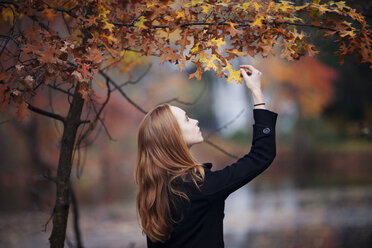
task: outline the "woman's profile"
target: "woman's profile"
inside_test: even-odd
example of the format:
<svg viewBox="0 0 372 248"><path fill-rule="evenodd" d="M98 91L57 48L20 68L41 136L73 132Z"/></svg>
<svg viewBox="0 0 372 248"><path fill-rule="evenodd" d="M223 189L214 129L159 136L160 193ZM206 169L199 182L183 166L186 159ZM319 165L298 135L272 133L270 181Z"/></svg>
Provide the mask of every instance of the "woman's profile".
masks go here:
<svg viewBox="0 0 372 248"><path fill-rule="evenodd" d="M247 87L251 92L254 104L253 115L254 119L252 145L249 152L232 164L221 170L211 171L212 163L201 164L194 160L189 150L192 145L203 142L203 137L198 126L198 121L190 118L182 109L166 104L161 105L148 112L139 126L137 159L135 171L135 179L139 189L137 197L137 209L140 219L142 229L147 238L147 247L175 247L179 248L208 247L218 248L224 247L223 234L223 223L225 199L233 192L246 184L266 169L272 162L276 155L275 129L277 114L266 109L261 88L261 72L249 65L241 65L241 73Z"/></svg>

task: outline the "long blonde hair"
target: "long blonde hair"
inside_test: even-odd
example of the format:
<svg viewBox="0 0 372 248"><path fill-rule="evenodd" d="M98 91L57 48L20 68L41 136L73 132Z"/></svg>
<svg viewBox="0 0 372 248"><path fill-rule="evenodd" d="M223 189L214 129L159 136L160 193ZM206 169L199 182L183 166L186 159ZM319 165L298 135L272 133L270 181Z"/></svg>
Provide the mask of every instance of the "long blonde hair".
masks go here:
<svg viewBox="0 0 372 248"><path fill-rule="evenodd" d="M172 227L176 222L171 215L171 202L170 198L171 194L179 196L189 201L188 196L183 192L175 188L173 184L177 178L184 180L188 175L198 188L204 180L204 170L201 164L196 163L189 151L186 143L183 138L181 130L168 104L164 104L158 106L146 114L139 127L138 140L138 146L136 167L134 172L135 180L139 187L137 198L137 210L141 220L142 231L154 242L164 242L169 239L172 231Z"/></svg>

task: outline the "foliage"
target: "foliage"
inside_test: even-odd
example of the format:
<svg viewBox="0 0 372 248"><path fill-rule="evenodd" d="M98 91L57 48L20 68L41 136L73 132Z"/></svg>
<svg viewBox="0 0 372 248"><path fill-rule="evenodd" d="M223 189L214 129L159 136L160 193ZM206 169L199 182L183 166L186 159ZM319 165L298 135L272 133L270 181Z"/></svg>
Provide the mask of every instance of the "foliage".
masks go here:
<svg viewBox="0 0 372 248"><path fill-rule="evenodd" d="M92 80L103 88L106 86L93 78L102 68L118 67L121 72L129 72L140 62L139 55L152 55L161 57L162 62L168 61L177 64L181 71L189 60L198 68L190 77L200 80L203 71L214 70L219 77L226 77L228 82L241 82L240 72L232 67L231 60L242 55L254 56L260 53L265 57L275 53L274 46L281 48L279 57L294 61L307 54L312 56L317 53L312 43L308 42L308 36L302 28L317 28L326 36L335 36L339 49L335 52L342 64L344 56L356 53L358 62L372 63L371 40L371 31L363 16L348 6L343 1L322 3L318 0L298 6L289 1L262 1L256 0L244 2L227 0L191 1L112 1L92 0L87 1L24 0L20 1L5 1L0 4L1 21L11 25L7 35L1 35L7 41L5 46L9 52L1 54L2 67L0 74L1 85L0 90L1 110L5 109L12 99L18 104L18 119L23 118L27 104L26 99L36 94L36 89L43 83L48 84L55 79L72 84L79 81L79 92L87 101L93 93L91 84ZM24 24L16 32L19 22ZM169 39L172 35L177 39Z"/></svg>

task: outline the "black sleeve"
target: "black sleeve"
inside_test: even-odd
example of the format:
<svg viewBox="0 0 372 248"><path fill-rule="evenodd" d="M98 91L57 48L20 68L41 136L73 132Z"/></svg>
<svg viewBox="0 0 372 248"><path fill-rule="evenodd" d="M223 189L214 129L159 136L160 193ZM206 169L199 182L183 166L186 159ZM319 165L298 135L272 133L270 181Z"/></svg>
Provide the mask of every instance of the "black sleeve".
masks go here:
<svg viewBox="0 0 372 248"><path fill-rule="evenodd" d="M254 118L252 146L250 152L239 159L234 163L220 170L214 172L210 171L206 171L205 180L201 188L202 194L211 199L215 199L226 198L231 193L246 184L265 170L272 162L276 155L275 126L276 125L277 113L263 109L254 109L253 112Z"/></svg>

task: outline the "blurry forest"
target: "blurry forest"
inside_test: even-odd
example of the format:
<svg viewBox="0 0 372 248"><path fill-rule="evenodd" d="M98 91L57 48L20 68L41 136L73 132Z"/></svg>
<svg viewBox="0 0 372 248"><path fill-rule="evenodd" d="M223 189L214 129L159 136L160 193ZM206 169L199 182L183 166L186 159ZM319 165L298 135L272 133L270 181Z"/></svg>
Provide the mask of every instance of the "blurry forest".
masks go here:
<svg viewBox="0 0 372 248"><path fill-rule="evenodd" d="M321 52L314 58L306 57L294 62L285 61L273 56L266 58L240 57L233 64L252 64L263 72L263 88L268 109L279 113L277 129L277 157L269 169L248 185L229 197L226 204L225 227L225 242L227 247L368 247L372 242L372 73L367 64L355 64L353 56L347 57L341 66L333 53L336 49L331 39L312 32L311 38ZM85 145L76 151L71 179L79 215L70 213L67 234L67 247L75 247L76 229L74 218L79 217L79 229L84 247L145 247L145 239L142 235L136 218L135 205L136 188L133 178L133 172L136 156L137 129L143 114L114 90L102 116L105 125L100 125ZM204 73L200 81L187 79L197 69L188 64L181 73L175 65L167 62L161 65L160 59L153 57L142 58L134 52L131 57L138 65L130 76L120 73L120 68L111 71L111 77L117 82L121 82L127 95L144 110L148 110L161 103L167 102L182 108L193 118L198 119L204 137L225 150L220 150L207 143L197 145L190 149L199 162L212 162L214 169L222 168L249 151L252 132L252 105L249 93L243 85L226 84L226 79L219 79L209 71ZM47 177L56 173L62 128L61 124L55 120L39 116L31 112L23 121L17 121L15 106L0 113L0 247L47 247L51 225L48 221L55 201L55 186ZM44 97L39 97L34 103L53 112L64 112L64 94L45 88ZM366 16L369 24L372 24L372 2L366 1L345 1ZM104 99L106 93L95 84L96 99ZM89 116L88 108L83 108L83 116Z"/></svg>

